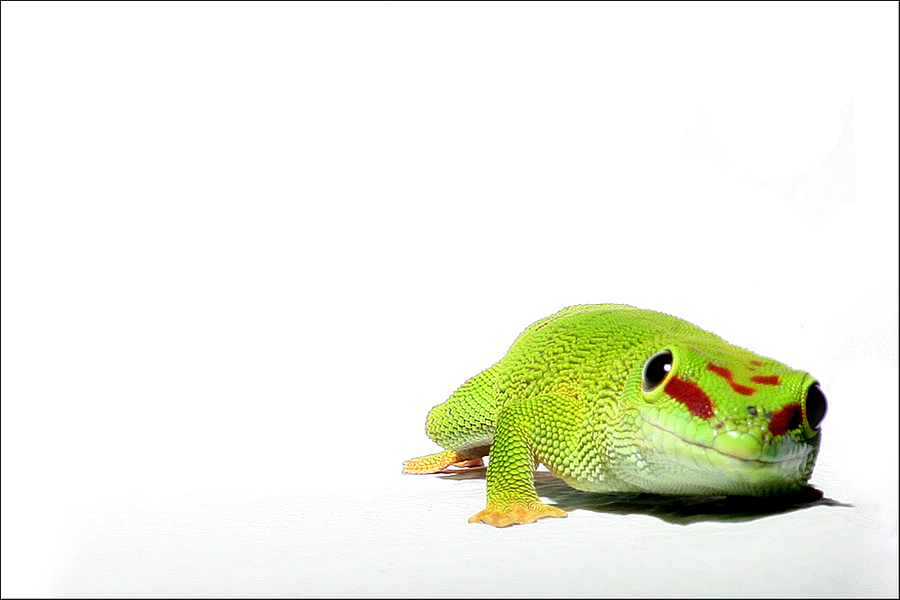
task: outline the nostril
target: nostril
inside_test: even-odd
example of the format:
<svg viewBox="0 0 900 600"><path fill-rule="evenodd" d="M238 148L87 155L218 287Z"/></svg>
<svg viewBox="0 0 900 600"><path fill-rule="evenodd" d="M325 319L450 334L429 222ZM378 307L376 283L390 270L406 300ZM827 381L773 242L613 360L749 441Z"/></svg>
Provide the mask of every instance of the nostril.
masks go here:
<svg viewBox="0 0 900 600"><path fill-rule="evenodd" d="M806 418L807 422L812 429L818 429L827 411L827 402L825 397L818 384L814 384L807 390L806 405Z"/></svg>

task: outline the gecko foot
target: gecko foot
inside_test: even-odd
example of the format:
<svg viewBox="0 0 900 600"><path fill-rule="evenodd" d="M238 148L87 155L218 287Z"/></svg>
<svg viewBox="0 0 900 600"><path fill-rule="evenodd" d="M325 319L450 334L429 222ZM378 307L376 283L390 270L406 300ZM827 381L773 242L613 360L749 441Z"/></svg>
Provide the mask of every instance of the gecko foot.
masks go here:
<svg viewBox="0 0 900 600"><path fill-rule="evenodd" d="M518 505L497 509L489 506L469 519L473 523L481 522L498 527L504 527L515 524L522 524L534 522L541 518L550 517L566 517L567 513L561 509L538 502L534 502L526 505Z"/></svg>
<svg viewBox="0 0 900 600"><path fill-rule="evenodd" d="M410 474L429 474L438 473L449 466L468 467L483 466L483 461L481 457L475 457L463 455L450 450L442 452L408 460L403 463L403 472Z"/></svg>

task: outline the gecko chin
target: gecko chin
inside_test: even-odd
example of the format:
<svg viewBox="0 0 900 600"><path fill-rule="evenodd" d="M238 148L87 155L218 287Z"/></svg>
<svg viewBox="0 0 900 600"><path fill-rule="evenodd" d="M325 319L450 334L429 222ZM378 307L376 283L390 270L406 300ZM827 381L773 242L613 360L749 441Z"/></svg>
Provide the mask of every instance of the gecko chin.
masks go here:
<svg viewBox="0 0 900 600"><path fill-rule="evenodd" d="M666 417L666 413L650 410L641 412L638 422L642 442L636 456L630 459L639 463L640 469L632 469L622 478L650 493L697 495L739 495L764 496L795 491L802 488L810 477L818 448L818 435L812 441L789 435L773 436L762 428L747 427L747 423L720 422L718 427L711 427L707 422Z"/></svg>

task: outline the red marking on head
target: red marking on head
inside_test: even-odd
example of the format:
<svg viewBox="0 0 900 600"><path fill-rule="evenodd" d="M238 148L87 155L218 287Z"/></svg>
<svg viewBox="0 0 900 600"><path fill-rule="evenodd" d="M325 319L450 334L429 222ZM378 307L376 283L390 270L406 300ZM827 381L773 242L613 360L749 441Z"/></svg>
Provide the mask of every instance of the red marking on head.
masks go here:
<svg viewBox="0 0 900 600"><path fill-rule="evenodd" d="M666 393L686 406L692 415L707 419L713 416L713 406L711 401L702 389L694 383L683 380L673 375L669 380L664 389Z"/></svg>
<svg viewBox="0 0 900 600"><path fill-rule="evenodd" d="M778 411L771 419L769 425L769 431L776 436L781 435L788 431L798 428L801 424L802 412L800 405L795 403L787 406Z"/></svg>
<svg viewBox="0 0 900 600"><path fill-rule="evenodd" d="M759 361L755 360L751 360L750 362L749 360L749 364L759 367L760 366L764 366L762 365L764 364Z"/></svg>
<svg viewBox="0 0 900 600"><path fill-rule="evenodd" d="M707 369L724 378L735 392L744 395L749 396L757 391L753 388L739 384L735 381L733 375L727 368L718 366L708 362Z"/></svg>
<svg viewBox="0 0 900 600"><path fill-rule="evenodd" d="M550 321L543 323L537 327L535 328L535 332L536 331L547 325L549 322Z"/></svg>
<svg viewBox="0 0 900 600"><path fill-rule="evenodd" d="M750 379L752 382L764 385L780 385L780 380L778 376L752 376Z"/></svg>

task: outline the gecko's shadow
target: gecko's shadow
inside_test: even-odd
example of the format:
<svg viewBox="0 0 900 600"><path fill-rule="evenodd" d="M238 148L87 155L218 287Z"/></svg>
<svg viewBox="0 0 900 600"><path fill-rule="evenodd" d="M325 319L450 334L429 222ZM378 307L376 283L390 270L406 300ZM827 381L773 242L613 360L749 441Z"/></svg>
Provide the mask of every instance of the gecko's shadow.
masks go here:
<svg viewBox="0 0 900 600"><path fill-rule="evenodd" d="M640 493L594 493L575 490L548 472L538 470L535 474L535 485L538 495L549 499L562 509L569 511L581 509L611 514L645 514L673 524L686 525L699 522L745 522L769 516L791 512L815 506L846 507L853 506L824 497L822 491L809 486L797 492L762 498L739 496L674 496ZM484 479L484 467L444 473L443 477L453 479Z"/></svg>

